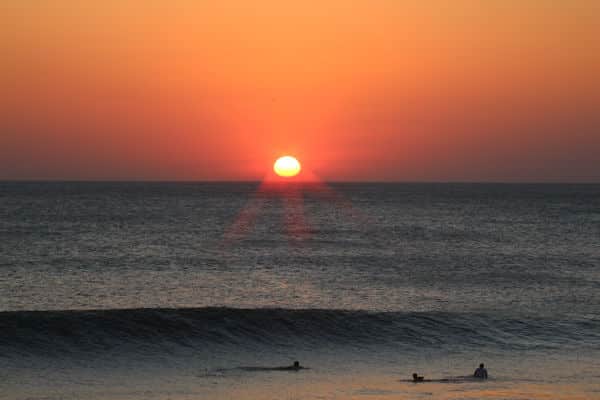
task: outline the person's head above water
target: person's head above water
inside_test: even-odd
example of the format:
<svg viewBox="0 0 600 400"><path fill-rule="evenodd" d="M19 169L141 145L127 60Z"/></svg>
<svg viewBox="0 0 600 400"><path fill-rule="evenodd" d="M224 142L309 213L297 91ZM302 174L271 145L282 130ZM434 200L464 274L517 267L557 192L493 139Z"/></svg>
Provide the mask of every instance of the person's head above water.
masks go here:
<svg viewBox="0 0 600 400"><path fill-rule="evenodd" d="M413 373L412 378L413 376L413 381L416 382L424 381L424 377L422 376L418 376L418 374L417 373Z"/></svg>

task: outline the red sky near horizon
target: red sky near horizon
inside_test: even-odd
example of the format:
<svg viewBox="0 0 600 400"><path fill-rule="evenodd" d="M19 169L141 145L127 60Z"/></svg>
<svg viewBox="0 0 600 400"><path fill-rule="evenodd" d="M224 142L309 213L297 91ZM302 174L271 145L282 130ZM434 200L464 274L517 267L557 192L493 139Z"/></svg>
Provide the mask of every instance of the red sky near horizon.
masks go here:
<svg viewBox="0 0 600 400"><path fill-rule="evenodd" d="M326 180L423 181L600 181L600 3L594 0L557 1L531 0L448 1L340 0L283 2L274 0L162 1L5 0L0 7L0 179L79 179L256 180L269 173L277 156L295 154L305 169Z"/></svg>

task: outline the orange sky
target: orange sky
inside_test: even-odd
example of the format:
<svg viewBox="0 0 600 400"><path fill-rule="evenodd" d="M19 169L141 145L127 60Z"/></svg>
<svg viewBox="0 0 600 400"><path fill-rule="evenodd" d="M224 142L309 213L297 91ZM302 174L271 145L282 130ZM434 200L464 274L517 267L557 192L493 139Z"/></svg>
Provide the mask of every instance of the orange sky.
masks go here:
<svg viewBox="0 0 600 400"><path fill-rule="evenodd" d="M449 1L385 0L330 0L289 2L272 0L167 1L145 0L3 0L0 9L0 179L128 179L231 180L261 179L279 154L295 154L306 169L327 180L479 181L600 181L600 3L596 0L553 1L537 0L461 0Z"/></svg>

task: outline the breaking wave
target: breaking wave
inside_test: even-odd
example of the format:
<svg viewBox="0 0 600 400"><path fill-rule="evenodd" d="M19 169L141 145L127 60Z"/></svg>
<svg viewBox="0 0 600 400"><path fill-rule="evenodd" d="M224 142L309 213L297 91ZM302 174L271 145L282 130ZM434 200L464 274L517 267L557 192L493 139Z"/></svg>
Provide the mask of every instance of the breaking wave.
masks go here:
<svg viewBox="0 0 600 400"><path fill-rule="evenodd" d="M79 352L93 352L114 349L144 348L148 351L155 351L166 346L180 346L202 349L209 347L297 346L306 345L317 347L321 345L362 346L392 345L407 348L472 346L495 346L502 349L558 348L562 346L587 344L594 347L600 347L600 319L595 318L574 320L526 319L506 318L488 314L433 312L378 312L313 309L299 310L289 309L180 308L176 309L128 309L77 311L28 311L0 313L0 354L7 356L72 354Z"/></svg>

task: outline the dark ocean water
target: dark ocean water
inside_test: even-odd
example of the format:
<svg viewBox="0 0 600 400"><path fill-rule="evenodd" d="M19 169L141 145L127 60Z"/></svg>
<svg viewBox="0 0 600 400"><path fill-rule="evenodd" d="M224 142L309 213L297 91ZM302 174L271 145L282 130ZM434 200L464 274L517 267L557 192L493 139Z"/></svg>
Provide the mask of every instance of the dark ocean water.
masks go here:
<svg viewBox="0 0 600 400"><path fill-rule="evenodd" d="M12 398L300 398L335 398L337 380L352 388L357 376L372 375L345 397L374 396L363 386L379 382L374 394L383 398L416 398L421 394L387 386L387 377L419 370L438 376L462 375L485 358L498 380L495 385L520 385L533 397L558 392L574 382L582 399L598 396L597 380L600 356L600 185L416 184L324 184L264 185L245 183L0 183L0 370L4 371L0 389ZM242 373L239 367L287 365L296 358L311 366L311 372L293 377ZM309 377L291 393L282 389ZM456 389L468 399L472 387Z"/></svg>

